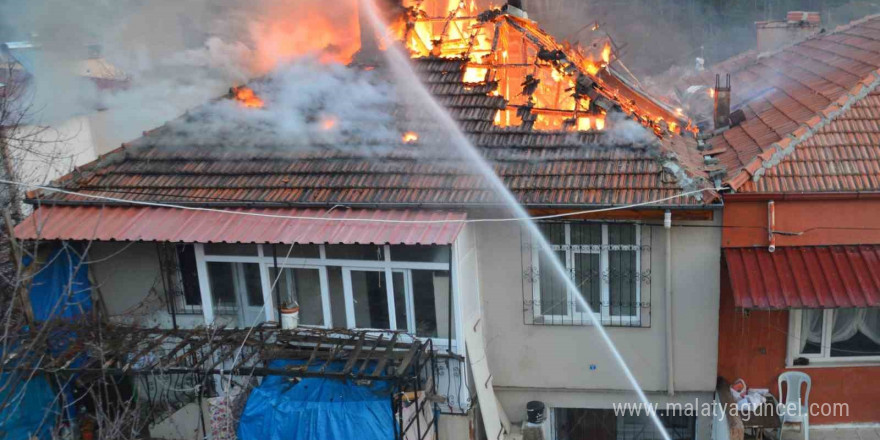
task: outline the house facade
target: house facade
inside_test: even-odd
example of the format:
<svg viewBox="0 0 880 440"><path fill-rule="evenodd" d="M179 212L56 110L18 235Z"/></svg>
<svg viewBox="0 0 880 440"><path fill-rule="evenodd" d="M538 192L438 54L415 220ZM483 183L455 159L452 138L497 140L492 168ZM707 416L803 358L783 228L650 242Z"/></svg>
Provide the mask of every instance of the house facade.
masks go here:
<svg viewBox="0 0 880 440"><path fill-rule="evenodd" d="M752 388L768 388L779 398L778 375L792 370L807 373L813 382L809 396L811 424L859 424L880 422L880 410L874 401L880 352L877 265L877 192L880 187L878 168L878 93L880 58L876 30L880 19L874 15L760 55L749 53L721 64L717 73L731 75L732 110L741 110L740 120L718 131L707 142L706 150L729 170L726 181L733 191L724 195L718 374L730 381L742 378Z"/></svg>
<svg viewBox="0 0 880 440"><path fill-rule="evenodd" d="M190 146L164 143L192 115L157 129L56 181L57 191L45 188L27 194L36 211L16 228L18 238L49 243L74 242L86 249L96 297L111 321L152 328L250 327L283 320L282 309L298 307L299 326L332 330L373 329L401 332L432 342L437 354L439 434L441 438L501 438L526 419L527 402L542 401L548 407L547 438L662 438L646 415L615 412L617 405L640 402L615 355L617 350L674 439L709 439L711 416L664 405L710 403L715 387L722 230L722 214L708 164L674 111L633 86L606 61L597 73L589 70L584 52L567 52L533 23L508 11L487 18L499 36L518 31L529 38L509 38L505 50L525 56L549 78L561 75L557 94L577 80L578 105L549 110L512 102L499 88L526 87L504 73L516 67L482 67L476 82L471 62L428 55L414 59L415 71L536 224L518 218L487 178L470 170L466 159L421 139L403 136L401 143L379 152L326 148L245 149L222 139ZM620 131L635 124L648 138L620 140ZM603 326L614 346L603 341L598 325ZM615 112L630 116L615 121Z"/></svg>

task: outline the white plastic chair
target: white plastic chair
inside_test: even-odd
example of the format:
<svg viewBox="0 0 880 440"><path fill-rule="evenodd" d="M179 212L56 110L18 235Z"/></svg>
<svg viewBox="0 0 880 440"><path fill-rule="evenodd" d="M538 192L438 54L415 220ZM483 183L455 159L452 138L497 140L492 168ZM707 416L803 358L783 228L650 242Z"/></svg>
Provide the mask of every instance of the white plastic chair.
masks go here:
<svg viewBox="0 0 880 440"><path fill-rule="evenodd" d="M782 434L785 423L801 423L804 435L804 440L809 440L809 407L808 398L811 387L811 379L809 375L805 373L796 371L788 371L779 375L778 380L779 394L782 406L779 410L781 425L779 431L778 439L782 439ZM806 385L805 393L801 397L801 389L804 382ZM783 383L787 384L786 394L783 394Z"/></svg>

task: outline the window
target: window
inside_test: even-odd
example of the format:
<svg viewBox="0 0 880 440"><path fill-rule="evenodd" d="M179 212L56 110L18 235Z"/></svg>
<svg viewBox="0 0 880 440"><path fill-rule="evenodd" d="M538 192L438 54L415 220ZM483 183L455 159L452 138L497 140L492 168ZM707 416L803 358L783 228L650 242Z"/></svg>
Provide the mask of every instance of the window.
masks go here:
<svg viewBox="0 0 880 440"><path fill-rule="evenodd" d="M880 308L842 308L840 309L808 309L792 311L791 317L792 323L790 345L791 358L807 358L815 362L864 361L880 361Z"/></svg>
<svg viewBox="0 0 880 440"><path fill-rule="evenodd" d="M639 414L632 412L617 413L612 409L553 408L551 428L553 432L551 437L560 440L577 440L581 439L604 440L658 440L665 439L663 435L656 427L650 417L643 412ZM692 440L696 438L696 415L690 414L685 410L658 410L657 415L671 440Z"/></svg>
<svg viewBox="0 0 880 440"><path fill-rule="evenodd" d="M639 325L641 314L641 227L634 224L569 223L543 223L539 225L552 250L553 256L534 248L532 252L533 267L537 267L537 282L532 283L535 314L541 317L544 323L555 323L590 322L587 310L577 298L577 293L567 282L557 275L551 265L554 259L562 265L593 311L607 325Z"/></svg>
<svg viewBox="0 0 880 440"><path fill-rule="evenodd" d="M421 337L437 338L436 344L441 344L454 333L450 313L451 289L450 266L451 248L447 246L304 245L290 246L228 245L196 246L195 258L204 266L206 284L211 296L214 311L218 314L239 314L239 325L251 325L260 313L265 319L277 321L277 306L291 307L295 305L300 308L299 323L304 326L361 328L403 330Z"/></svg>

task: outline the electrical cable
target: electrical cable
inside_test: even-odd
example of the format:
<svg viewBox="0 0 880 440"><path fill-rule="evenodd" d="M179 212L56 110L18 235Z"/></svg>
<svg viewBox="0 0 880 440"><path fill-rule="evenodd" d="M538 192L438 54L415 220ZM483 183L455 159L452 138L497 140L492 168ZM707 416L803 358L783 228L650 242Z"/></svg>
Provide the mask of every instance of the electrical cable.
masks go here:
<svg viewBox="0 0 880 440"><path fill-rule="evenodd" d="M667 201L712 190L720 191L725 188L707 188L683 192L663 198L638 203L549 215L533 217L526 219L514 217L474 219L418 220L401 220L358 218L341 218L306 216L296 216L235 211L223 209L180 205L169 203L138 201L82 193L49 186L0 179L0 183L24 187L34 188L52 192L117 203L122 203L150 207L167 208L235 215L292 220L308 220L354 222L405 224L452 224L522 222L546 220L629 209L653 205Z"/></svg>

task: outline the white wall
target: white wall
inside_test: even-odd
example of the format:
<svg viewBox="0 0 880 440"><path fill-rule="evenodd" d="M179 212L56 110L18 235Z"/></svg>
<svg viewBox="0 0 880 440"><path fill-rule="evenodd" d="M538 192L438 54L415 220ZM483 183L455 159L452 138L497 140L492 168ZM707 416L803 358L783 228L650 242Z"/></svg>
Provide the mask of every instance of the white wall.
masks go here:
<svg viewBox="0 0 880 440"><path fill-rule="evenodd" d="M523 269L520 226L511 224L483 223L476 226L476 235L483 316L487 323L485 336L490 366L498 398L511 420L520 422L525 416L525 401L542 400L550 406L581 408L608 408L613 400L631 398L630 386L594 326L571 326L525 325L523 317ZM685 397L711 401L716 379L721 228L672 228L675 353L675 389ZM609 334L644 390L648 391L656 402L665 401L667 382L664 270L665 235L662 226L654 226L651 232L651 319L649 328L607 327ZM720 225L720 215L717 220L703 225Z"/></svg>
<svg viewBox="0 0 880 440"><path fill-rule="evenodd" d="M115 320L150 327L160 326L168 328L172 328L172 318L168 310L161 276L157 251L155 243L126 243L94 242L89 249L90 272L93 280L99 289L106 306L108 314ZM177 321L180 328L191 328L204 324L203 316L199 315L185 315L177 314Z"/></svg>

